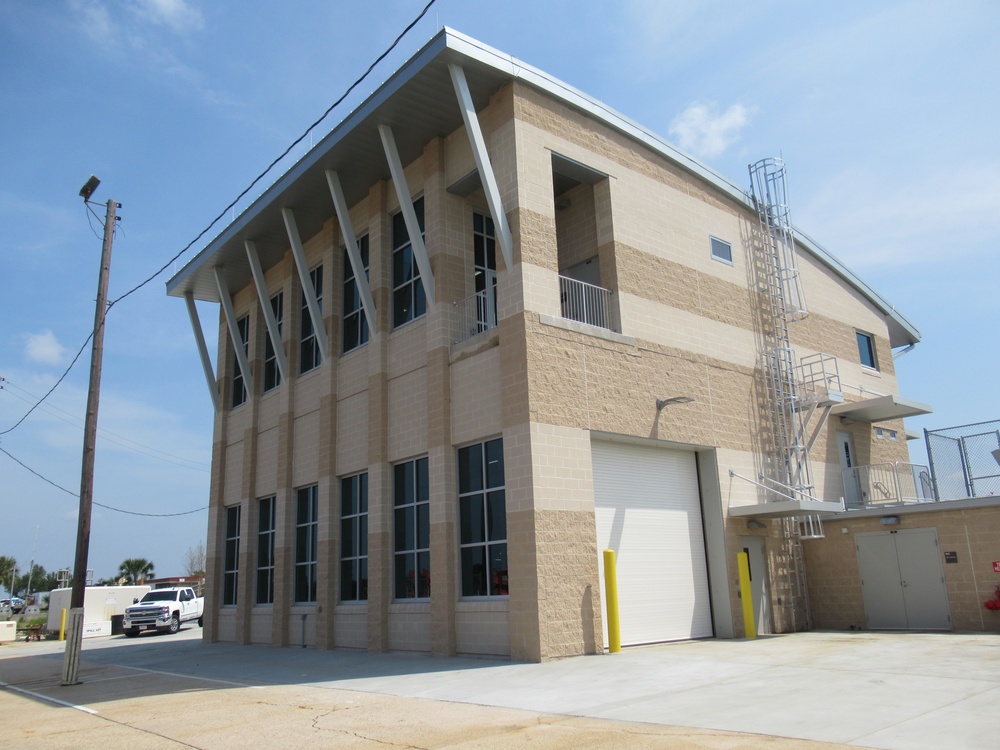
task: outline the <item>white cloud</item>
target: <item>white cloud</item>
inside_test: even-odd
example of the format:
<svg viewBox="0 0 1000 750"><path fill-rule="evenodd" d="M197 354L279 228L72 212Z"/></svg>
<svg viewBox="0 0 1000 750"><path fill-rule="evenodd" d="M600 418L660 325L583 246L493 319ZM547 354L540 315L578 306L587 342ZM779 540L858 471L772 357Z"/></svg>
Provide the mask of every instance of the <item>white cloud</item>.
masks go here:
<svg viewBox="0 0 1000 750"><path fill-rule="evenodd" d="M131 6L134 13L142 19L154 24L166 26L176 33L182 34L188 31L198 31L204 27L204 20L199 9L193 8L184 0L141 0Z"/></svg>
<svg viewBox="0 0 1000 750"><path fill-rule="evenodd" d="M39 333L25 335L25 353L29 361L42 364L54 365L61 361L66 350L50 329Z"/></svg>
<svg viewBox="0 0 1000 750"><path fill-rule="evenodd" d="M709 158L718 157L740 138L741 132L750 122L752 112L741 104L735 104L720 113L720 106L715 102L693 102L674 119L670 126L669 132L683 149L700 158Z"/></svg>

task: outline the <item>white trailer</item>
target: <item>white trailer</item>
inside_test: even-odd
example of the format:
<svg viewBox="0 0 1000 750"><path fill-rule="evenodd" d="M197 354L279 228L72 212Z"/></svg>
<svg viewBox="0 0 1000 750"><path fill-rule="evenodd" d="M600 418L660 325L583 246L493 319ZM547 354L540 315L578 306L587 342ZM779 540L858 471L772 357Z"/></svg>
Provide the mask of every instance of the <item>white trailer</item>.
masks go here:
<svg viewBox="0 0 1000 750"><path fill-rule="evenodd" d="M83 637L89 637L112 634L112 617L118 615L123 616L127 607L133 604L135 599L141 599L144 594L151 590L150 585L136 585L132 586L89 586L85 588L84 604ZM49 597L47 630L56 632L60 630L63 610L69 611L72 591L71 587L52 590Z"/></svg>

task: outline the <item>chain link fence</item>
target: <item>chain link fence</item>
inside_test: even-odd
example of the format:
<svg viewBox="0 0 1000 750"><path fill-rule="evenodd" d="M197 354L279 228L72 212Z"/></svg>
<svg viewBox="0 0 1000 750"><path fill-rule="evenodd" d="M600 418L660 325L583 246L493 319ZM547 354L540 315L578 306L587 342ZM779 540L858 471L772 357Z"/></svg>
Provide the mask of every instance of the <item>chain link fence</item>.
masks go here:
<svg viewBox="0 0 1000 750"><path fill-rule="evenodd" d="M1000 421L990 421L930 431L925 429L925 441L937 498L941 500L993 496L1000 495Z"/></svg>

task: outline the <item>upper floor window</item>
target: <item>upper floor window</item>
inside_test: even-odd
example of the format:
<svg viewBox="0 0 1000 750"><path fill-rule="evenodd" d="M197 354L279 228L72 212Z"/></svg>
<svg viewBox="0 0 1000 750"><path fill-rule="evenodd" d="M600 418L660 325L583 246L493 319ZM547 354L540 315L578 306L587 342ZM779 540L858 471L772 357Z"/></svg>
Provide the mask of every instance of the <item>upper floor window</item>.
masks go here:
<svg viewBox="0 0 1000 750"><path fill-rule="evenodd" d="M316 602L317 586L318 535L318 486L314 485L297 490L294 585L294 601L301 603Z"/></svg>
<svg viewBox="0 0 1000 750"><path fill-rule="evenodd" d="M368 476L366 472L358 475L341 479L341 601L367 601L368 573L367 539L368 531Z"/></svg>
<svg viewBox="0 0 1000 750"><path fill-rule="evenodd" d="M358 281L346 250L344 256L343 332L343 352L348 352L368 342L369 333L367 321L361 298ZM369 274L369 238L366 234L358 240L358 248L366 279Z"/></svg>
<svg viewBox="0 0 1000 750"><path fill-rule="evenodd" d="M302 304L300 332L300 374L307 372L321 365L321 357L320 346L308 307L304 291L302 297ZM323 269L321 264L310 271L310 281L316 296L320 313L322 314Z"/></svg>
<svg viewBox="0 0 1000 750"><path fill-rule="evenodd" d="M237 321L237 330L240 340L234 343L233 372L232 407L241 406L247 400L247 393L243 374L235 348L241 347L245 358L248 353L249 327L249 316L244 316Z"/></svg>
<svg viewBox="0 0 1000 750"><path fill-rule="evenodd" d="M478 333L497 326L496 314L497 303L496 294L496 243L493 219L477 212L473 216L474 283L477 301L476 312Z"/></svg>
<svg viewBox="0 0 1000 750"><path fill-rule="evenodd" d="M394 465L393 491L394 495L394 590L396 599L419 598L428 598L430 594L429 497L428 459L426 457Z"/></svg>
<svg viewBox="0 0 1000 750"><path fill-rule="evenodd" d="M860 360L861 364L872 369L878 369L875 344L874 337L870 334L865 333L858 331L856 334Z"/></svg>
<svg viewBox="0 0 1000 750"><path fill-rule="evenodd" d="M273 496L259 500L258 508L257 565L256 598L256 604L272 604L274 593L274 558L276 527L276 498Z"/></svg>
<svg viewBox="0 0 1000 750"><path fill-rule="evenodd" d="M237 505L226 508L226 515L223 576L223 605L236 605L238 598L238 582L241 506Z"/></svg>
<svg viewBox="0 0 1000 750"><path fill-rule="evenodd" d="M280 370L277 363L276 351L272 343L270 334L266 335L264 366L264 393L281 385ZM283 293L279 292L270 299L272 311L277 324L279 340L279 347L282 332L283 314Z"/></svg>
<svg viewBox="0 0 1000 750"><path fill-rule="evenodd" d="M393 246L393 326L397 327L424 315L426 311L426 301L424 288L402 212L393 215L393 228L392 232ZM413 202L422 237L425 231L424 220L424 201L422 197Z"/></svg>
<svg viewBox="0 0 1000 750"><path fill-rule="evenodd" d="M732 264L733 260L732 255L732 247L729 243L714 237L710 237L711 251L711 257L726 263Z"/></svg>
<svg viewBox="0 0 1000 750"><path fill-rule="evenodd" d="M504 466L502 438L462 448L458 451L461 576L462 596L492 596L509 594L508 579Z"/></svg>

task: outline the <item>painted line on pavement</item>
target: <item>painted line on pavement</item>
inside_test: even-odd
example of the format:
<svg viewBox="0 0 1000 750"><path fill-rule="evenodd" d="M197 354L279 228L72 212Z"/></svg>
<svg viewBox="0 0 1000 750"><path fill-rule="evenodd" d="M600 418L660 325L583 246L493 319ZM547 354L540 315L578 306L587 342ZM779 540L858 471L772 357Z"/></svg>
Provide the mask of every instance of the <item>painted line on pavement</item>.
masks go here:
<svg viewBox="0 0 1000 750"><path fill-rule="evenodd" d="M14 686L0 680L0 688L6 689L14 692L19 693L62 706L78 710L88 714L97 715L98 711L80 705L67 702L39 693Z"/></svg>

